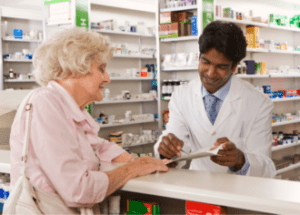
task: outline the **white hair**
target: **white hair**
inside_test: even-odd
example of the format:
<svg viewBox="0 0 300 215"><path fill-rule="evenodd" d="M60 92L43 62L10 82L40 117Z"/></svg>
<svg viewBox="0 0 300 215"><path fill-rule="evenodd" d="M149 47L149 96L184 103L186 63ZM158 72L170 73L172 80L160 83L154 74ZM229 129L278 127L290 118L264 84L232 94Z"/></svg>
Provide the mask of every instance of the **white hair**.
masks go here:
<svg viewBox="0 0 300 215"><path fill-rule="evenodd" d="M78 77L82 75L85 75L90 72L90 66L93 61L97 61L100 63L105 63L112 58L112 49L110 45L109 39L96 32L86 32L85 29L79 28L70 29L59 31L54 34L41 44L33 56L33 64L35 68L34 76L35 75L36 82L42 86L46 86L50 80L59 80L71 77Z"/></svg>

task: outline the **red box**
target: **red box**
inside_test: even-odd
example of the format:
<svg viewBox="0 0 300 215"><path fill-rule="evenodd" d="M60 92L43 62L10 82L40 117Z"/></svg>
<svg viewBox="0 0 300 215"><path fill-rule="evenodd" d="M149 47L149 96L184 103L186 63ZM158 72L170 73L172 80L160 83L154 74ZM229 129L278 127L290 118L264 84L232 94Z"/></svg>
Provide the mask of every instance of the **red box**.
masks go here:
<svg viewBox="0 0 300 215"><path fill-rule="evenodd" d="M227 213L224 208L220 206L203 203L198 202L186 201L186 215L205 215L209 214L216 215L226 215Z"/></svg>
<svg viewBox="0 0 300 215"><path fill-rule="evenodd" d="M191 22L191 18L193 15L193 13L191 12L179 12L177 13L178 17L178 22Z"/></svg>

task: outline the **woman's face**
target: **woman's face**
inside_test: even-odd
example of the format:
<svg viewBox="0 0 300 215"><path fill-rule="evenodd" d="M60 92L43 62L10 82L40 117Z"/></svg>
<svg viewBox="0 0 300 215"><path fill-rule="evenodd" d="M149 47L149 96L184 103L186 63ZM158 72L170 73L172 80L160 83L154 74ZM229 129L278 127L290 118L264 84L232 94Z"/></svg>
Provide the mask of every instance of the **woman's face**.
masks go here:
<svg viewBox="0 0 300 215"><path fill-rule="evenodd" d="M93 61L90 68L90 73L86 75L80 80L80 84L85 90L87 95L87 99L90 102L98 101L102 101L103 97L103 92L104 86L105 84L109 84L111 82L108 75L106 71L106 63L98 63L97 61Z"/></svg>

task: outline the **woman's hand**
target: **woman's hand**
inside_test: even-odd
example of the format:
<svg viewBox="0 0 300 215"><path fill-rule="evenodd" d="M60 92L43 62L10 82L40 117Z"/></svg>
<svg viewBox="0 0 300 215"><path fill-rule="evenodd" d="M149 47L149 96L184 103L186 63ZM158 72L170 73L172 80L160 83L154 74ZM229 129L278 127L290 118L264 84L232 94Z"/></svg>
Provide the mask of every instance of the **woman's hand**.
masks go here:
<svg viewBox="0 0 300 215"><path fill-rule="evenodd" d="M133 161L132 161L109 172L105 172L107 175L109 179L109 184L106 195L107 196L111 195L114 192L121 187L131 179L134 178L141 176L147 175L154 172L159 171L165 172L168 171L168 167L164 164L169 160L162 160L146 156L145 156L134 159Z"/></svg>
<svg viewBox="0 0 300 215"><path fill-rule="evenodd" d="M133 172L134 177L137 177L147 175L154 172L159 171L164 172L168 171L168 167L163 163L165 163L169 160L161 160L159 159L146 156L141 157L135 159L135 160L127 164L128 166Z"/></svg>

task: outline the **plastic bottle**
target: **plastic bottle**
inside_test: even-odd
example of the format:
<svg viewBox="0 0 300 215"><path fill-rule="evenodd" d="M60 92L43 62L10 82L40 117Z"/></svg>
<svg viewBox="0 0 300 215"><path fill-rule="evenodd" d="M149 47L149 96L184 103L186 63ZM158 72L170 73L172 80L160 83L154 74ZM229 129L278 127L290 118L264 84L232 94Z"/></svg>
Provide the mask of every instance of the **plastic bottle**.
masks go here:
<svg viewBox="0 0 300 215"><path fill-rule="evenodd" d="M162 89L162 97L168 96L167 95L167 80L163 80Z"/></svg>
<svg viewBox="0 0 300 215"><path fill-rule="evenodd" d="M168 96L172 96L171 95L173 91L172 80L169 80L168 83L168 89L167 87Z"/></svg>
<svg viewBox="0 0 300 215"><path fill-rule="evenodd" d="M10 68L9 73L9 75L10 79L14 79L14 73L12 68Z"/></svg>
<svg viewBox="0 0 300 215"><path fill-rule="evenodd" d="M104 99L106 100L110 100L110 91L107 87L104 92Z"/></svg>

